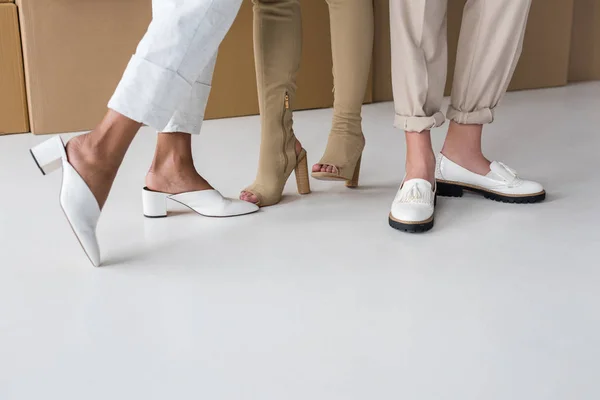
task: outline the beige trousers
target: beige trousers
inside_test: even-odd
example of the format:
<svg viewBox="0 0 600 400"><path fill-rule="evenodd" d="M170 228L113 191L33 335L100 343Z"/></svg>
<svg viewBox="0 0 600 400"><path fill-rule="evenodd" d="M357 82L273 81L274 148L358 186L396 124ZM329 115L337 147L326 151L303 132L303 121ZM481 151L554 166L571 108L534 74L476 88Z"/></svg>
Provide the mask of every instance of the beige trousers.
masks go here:
<svg viewBox="0 0 600 400"><path fill-rule="evenodd" d="M457 61L450 106L447 115L449 119L462 124L485 124L494 121L494 109L506 91L520 56L531 0L468 0L465 6L457 56ZM441 108L447 73L447 0L390 0L393 88L395 104L395 126L406 131L419 132L442 125L445 121Z"/></svg>

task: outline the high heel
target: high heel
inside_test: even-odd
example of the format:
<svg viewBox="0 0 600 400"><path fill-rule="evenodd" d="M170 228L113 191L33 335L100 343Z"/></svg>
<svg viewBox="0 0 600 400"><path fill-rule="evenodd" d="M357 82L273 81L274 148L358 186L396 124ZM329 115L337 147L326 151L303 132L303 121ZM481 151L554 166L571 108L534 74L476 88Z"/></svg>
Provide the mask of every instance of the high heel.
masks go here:
<svg viewBox="0 0 600 400"><path fill-rule="evenodd" d="M284 175L279 180L277 189L273 190L274 189L269 190L267 187L256 182L251 186L242 191L254 195L259 201L255 204L259 207L267 207L279 203L282 197L283 186L284 187L292 172L295 173L297 188L299 194L304 195L311 193L310 183L308 169L307 153L303 148L300 153L296 156L296 160L292 169L288 168Z"/></svg>
<svg viewBox="0 0 600 400"><path fill-rule="evenodd" d="M362 134L358 135L337 135L332 133L329 139L326 151L324 155L318 164L335 166L336 172L321 172L323 171L312 172L312 177L318 180L331 181L344 181L347 188L356 188L358 185L363 151L365 143Z"/></svg>
<svg viewBox="0 0 600 400"><path fill-rule="evenodd" d="M351 177L348 176L346 172L345 174L340 173L339 168L337 173L333 172L312 172L312 177L318 180L333 181L345 181L345 186L348 188L357 188L359 183L360 170L361 168L362 154L358 159L354 167L353 173ZM332 165L327 163L322 163L325 164Z"/></svg>
<svg viewBox="0 0 600 400"><path fill-rule="evenodd" d="M350 188L354 188L358 187L359 181L360 170L361 168L362 154L359 158L354 171L354 174L351 180L346 181L346 187Z"/></svg>
<svg viewBox="0 0 600 400"><path fill-rule="evenodd" d="M258 96L261 120L261 142L258 169L255 181L243 191L242 195L252 194L261 208L280 203L285 185L292 172L296 172L299 193L310 193L310 186L308 180L308 165L304 166L306 153L303 149L297 153L296 148L298 142L294 134L292 112L295 103L297 86L296 79L300 66L302 51L302 29L300 1L271 1L254 1L254 46Z"/></svg>
<svg viewBox="0 0 600 400"><path fill-rule="evenodd" d="M298 192L299 194L303 195L311 193L310 183L308 171L308 163L306 153L303 149L298 159L297 164L295 170L295 174Z"/></svg>
<svg viewBox="0 0 600 400"><path fill-rule="evenodd" d="M30 149L30 154L44 176L62 167L63 176L60 194L60 205L72 229L89 259L94 266L100 266L100 251L96 235L96 228L101 212L98 202L85 182L68 161L64 143L60 136L56 136Z"/></svg>
<svg viewBox="0 0 600 400"><path fill-rule="evenodd" d="M170 194L151 190L146 187L142 189L143 212L145 217L150 218L162 218L167 216L167 205L168 201L173 201L183 205L189 208L200 215L208 217L227 217L238 216L253 213L259 210L258 206L248 202L226 198L221 195L217 190L206 190L176 194Z"/></svg>

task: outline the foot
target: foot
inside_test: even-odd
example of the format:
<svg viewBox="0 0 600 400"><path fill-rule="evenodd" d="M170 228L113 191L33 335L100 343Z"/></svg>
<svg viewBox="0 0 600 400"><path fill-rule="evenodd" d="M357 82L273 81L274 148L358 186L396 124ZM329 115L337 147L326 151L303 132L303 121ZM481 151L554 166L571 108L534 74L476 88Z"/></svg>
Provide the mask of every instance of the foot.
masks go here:
<svg viewBox="0 0 600 400"><path fill-rule="evenodd" d="M442 150L441 154L469 171L479 175L487 175L490 171L491 162L480 152L465 153L463 152L455 152L447 150Z"/></svg>
<svg viewBox="0 0 600 400"><path fill-rule="evenodd" d="M316 163L318 164L314 164L312 168L312 172L325 172L337 174L338 170L336 166L327 164L322 164Z"/></svg>
<svg viewBox="0 0 600 400"><path fill-rule="evenodd" d="M258 204L260 202L259 201L258 197L251 193L246 191L242 191L239 198L244 201L246 201L254 204ZM297 156L301 153L302 149L302 147L301 143L297 140L296 139L295 151Z"/></svg>
<svg viewBox="0 0 600 400"><path fill-rule="evenodd" d="M102 210L108 196L119 167L120 161L98 151L98 147L91 144L89 138L90 133L72 138L67 144L66 149L67 157L69 162L82 178L90 189L97 201L100 208Z"/></svg>
<svg viewBox="0 0 600 400"><path fill-rule="evenodd" d="M443 148L441 152L444 156L466 169L476 174L486 176L490 171L491 162L482 154L482 139L483 125L467 125L461 124L451 121Z"/></svg>
<svg viewBox="0 0 600 400"><path fill-rule="evenodd" d="M411 233L430 231L434 223L435 199L435 193L430 182L422 179L417 178L415 179L405 180L399 190L393 202L389 218L389 223L392 228Z"/></svg>
<svg viewBox="0 0 600 400"><path fill-rule="evenodd" d="M523 179L519 177L515 170L500 162L492 162L488 173L484 175L475 173L469 170L440 154L436 171L438 183L438 192L440 196L462 197L464 189L470 191L482 194L487 198L498 201L513 203L534 203L544 200L546 196L545 190L540 183Z"/></svg>
<svg viewBox="0 0 600 400"><path fill-rule="evenodd" d="M422 179L428 182L433 186L435 185L435 175L436 159L432 150L428 149L427 151L416 154L411 154L410 151L407 155L406 168L406 176L404 180L405 182L414 179Z"/></svg>
<svg viewBox="0 0 600 400"><path fill-rule="evenodd" d="M312 166L312 173L322 172L340 175L340 169L343 171L347 164L356 161L355 156L361 155L365 145L365 139L363 134L359 130L358 133L344 132L343 133L338 130L332 130L328 140L326 150L321 160L342 160L342 165L338 165L322 163L317 163Z"/></svg>
<svg viewBox="0 0 600 400"><path fill-rule="evenodd" d="M149 190L165 193L176 194L214 189L197 171L192 161L177 160L173 159L158 165L152 165L146 177L146 186Z"/></svg>

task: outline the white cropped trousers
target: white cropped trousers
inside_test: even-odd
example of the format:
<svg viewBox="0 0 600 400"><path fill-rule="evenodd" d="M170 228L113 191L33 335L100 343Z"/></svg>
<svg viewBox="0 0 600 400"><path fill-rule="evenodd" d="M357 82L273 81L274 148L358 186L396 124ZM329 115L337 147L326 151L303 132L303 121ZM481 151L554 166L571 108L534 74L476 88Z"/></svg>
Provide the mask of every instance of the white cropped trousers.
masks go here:
<svg viewBox="0 0 600 400"><path fill-rule="evenodd" d="M153 19L145 35L139 44L135 54L130 61L108 107L135 121L146 124L160 132L181 132L196 134L200 132L206 106L209 96L218 47L231 26L239 10L242 0L153 0Z"/></svg>

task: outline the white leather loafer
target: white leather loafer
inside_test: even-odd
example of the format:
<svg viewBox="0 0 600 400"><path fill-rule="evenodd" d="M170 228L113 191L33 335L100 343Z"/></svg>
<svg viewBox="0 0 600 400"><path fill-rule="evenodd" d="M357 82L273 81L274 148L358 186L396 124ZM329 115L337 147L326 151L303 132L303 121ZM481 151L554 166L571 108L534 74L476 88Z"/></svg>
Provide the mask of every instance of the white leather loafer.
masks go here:
<svg viewBox="0 0 600 400"><path fill-rule="evenodd" d="M460 166L439 153L437 160L436 175L438 196L461 197L465 189L480 194L489 199L509 203L535 203L545 200L546 193L542 185L536 182L521 179L514 170L502 163L494 161L490 166L490 172L485 176L474 173Z"/></svg>
<svg viewBox="0 0 600 400"><path fill-rule="evenodd" d="M89 259L94 266L100 266L100 251L96 235L96 228L101 212L98 202L85 182L68 161L63 141L58 135L30 149L30 152L43 175L47 175L62 166L63 176L60 197L60 205L72 229Z"/></svg>
<svg viewBox="0 0 600 400"><path fill-rule="evenodd" d="M174 195L162 192L152 191L146 187L142 190L143 210L144 216L151 218L159 218L167 216L167 202L170 200L181 204L189 208L199 214L208 217L230 217L243 215L253 213L260 209L257 205L241 200L225 198L216 190L207 190L183 193Z"/></svg>
<svg viewBox="0 0 600 400"><path fill-rule="evenodd" d="M431 229L434 224L434 216L436 192L431 183L426 180L420 179L412 179L407 181L403 182L393 202L389 218L389 223L392 228L411 233L425 232Z"/></svg>

